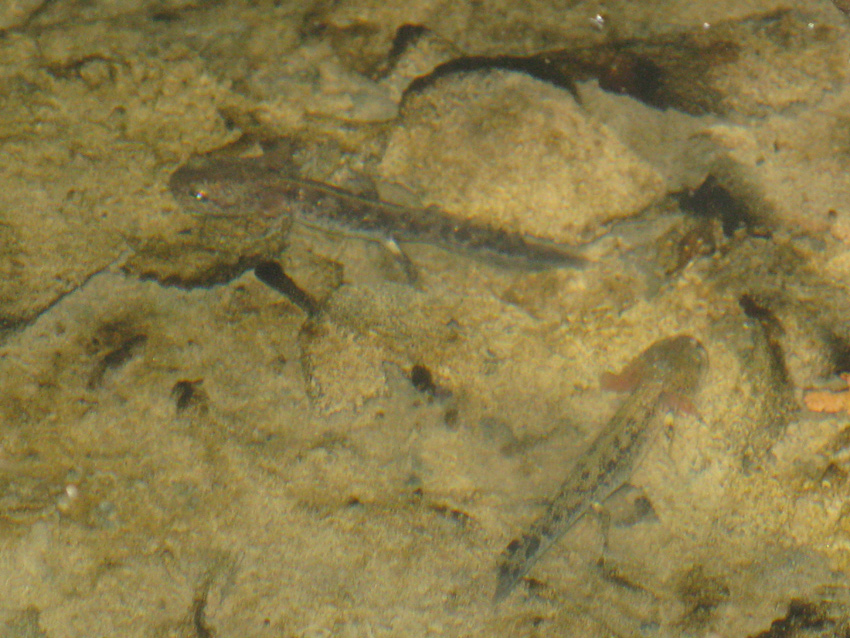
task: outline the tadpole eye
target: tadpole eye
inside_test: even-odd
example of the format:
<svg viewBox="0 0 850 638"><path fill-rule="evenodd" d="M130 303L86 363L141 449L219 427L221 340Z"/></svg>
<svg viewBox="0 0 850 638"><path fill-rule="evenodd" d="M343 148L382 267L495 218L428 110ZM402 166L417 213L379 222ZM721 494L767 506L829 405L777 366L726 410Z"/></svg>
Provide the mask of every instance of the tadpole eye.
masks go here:
<svg viewBox="0 0 850 638"><path fill-rule="evenodd" d="M200 202L206 202L209 198L207 194L204 190L199 188L191 187L189 193L192 198Z"/></svg>

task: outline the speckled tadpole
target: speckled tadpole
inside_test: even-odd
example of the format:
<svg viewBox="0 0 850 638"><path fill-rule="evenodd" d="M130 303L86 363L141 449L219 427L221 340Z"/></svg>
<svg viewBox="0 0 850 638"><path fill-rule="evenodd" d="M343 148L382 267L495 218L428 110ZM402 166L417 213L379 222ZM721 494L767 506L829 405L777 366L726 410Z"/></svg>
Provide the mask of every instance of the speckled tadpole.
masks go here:
<svg viewBox="0 0 850 638"><path fill-rule="evenodd" d="M686 397L695 393L707 367L708 361L706 353L699 341L689 336L680 335L657 341L636 358L624 372L636 385L603 430L577 462L543 515L533 522L528 531L508 545L500 565L494 601L499 602L505 599L541 556L584 515L593 502L601 502L627 482L660 421L659 416L668 404L667 398Z"/></svg>
<svg viewBox="0 0 850 638"><path fill-rule="evenodd" d="M394 241L432 244L443 248L485 256L498 263L535 269L561 266L580 267L587 261L566 247L467 219L433 207L421 208L402 206L361 196L325 183L293 177L253 160L219 159L200 165L188 164L178 169L170 178L170 190L185 211L202 216L227 217L287 218L302 225L330 233L381 242L393 248Z"/></svg>

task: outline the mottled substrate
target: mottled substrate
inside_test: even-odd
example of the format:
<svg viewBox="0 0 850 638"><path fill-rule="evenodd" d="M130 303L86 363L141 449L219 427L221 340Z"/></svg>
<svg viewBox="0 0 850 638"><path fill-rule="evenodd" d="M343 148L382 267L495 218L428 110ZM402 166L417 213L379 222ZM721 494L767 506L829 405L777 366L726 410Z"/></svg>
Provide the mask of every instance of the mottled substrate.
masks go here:
<svg viewBox="0 0 850 638"><path fill-rule="evenodd" d="M248 275L196 280L189 276L232 259L231 248L267 257L280 246L236 244L226 228L209 243L210 226L178 213L166 190L167 176L188 153L220 147L257 122L311 141L299 160L312 176L343 182L380 160L383 136L319 119L389 113L381 87L364 76L402 22L427 22L450 40L482 52L558 45L571 34L586 37L594 9L506 3L501 14L420 2L407 10L355 2L333 9L251 3L133 13L107 22L91 21L96 4L47 3L34 32L9 33L1 42L4 97L1 315L7 328L0 361L0 580L4 585L0 633L11 636L338 635L756 635L772 624L830 631L846 606L848 555L846 417L812 417L786 403L849 363L847 223L841 182L847 156L840 122L849 100L845 89L803 91L798 109L734 125L658 112L581 87L585 106L663 175L669 189L695 185L693 176L737 166L773 223L774 237L728 237L720 252L668 273L654 261L657 233L690 222L660 205L652 210L664 223L623 225L594 246L600 262L582 271L514 273L425 246L408 247L422 274L421 289L406 286L376 246L293 231L282 261L302 285L321 291L328 313L316 321ZM675 417L633 478L652 508L611 526L603 564L598 519L584 520L532 571L529 586L497 609L491 605L499 553L554 494L571 462L612 414L619 399L600 390L598 380L661 337L687 331L706 344L712 366L694 413ZM777 315L791 390L782 381L758 308ZM723 5L712 3L704 17L662 6L642 24L712 21ZM426 367L451 397L420 394L408 380L414 364ZM757 77L776 60L754 56L740 77ZM542 179L538 173L493 175L495 185ZM618 7L608 7L625 28L646 31ZM463 171L440 188L463 193ZM776 8L765 3L735 4L730 11ZM677 171L676 147L692 152ZM697 154L687 140L712 141ZM187 290L166 284L210 286Z"/></svg>
<svg viewBox="0 0 850 638"><path fill-rule="evenodd" d="M587 117L569 92L534 79L522 73L494 70L448 76L422 92L406 99L401 115L401 125L393 132L381 165L382 178L390 182L404 182L427 203L556 242L575 245L585 243L604 233L607 223L637 214L664 194L664 182L646 162L640 160L605 128Z"/></svg>

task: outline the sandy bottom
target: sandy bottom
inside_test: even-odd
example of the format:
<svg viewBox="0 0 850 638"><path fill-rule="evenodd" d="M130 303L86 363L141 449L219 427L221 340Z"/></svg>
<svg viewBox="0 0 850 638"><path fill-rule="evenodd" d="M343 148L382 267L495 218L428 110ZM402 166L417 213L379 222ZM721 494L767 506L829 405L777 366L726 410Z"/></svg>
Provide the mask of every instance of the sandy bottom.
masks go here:
<svg viewBox="0 0 850 638"><path fill-rule="evenodd" d="M850 628L849 413L807 410L803 395L813 388L841 395L841 372L850 372L850 119L849 22L830 3L802 3L789 15L767 1L700 5L609 3L603 21L589 2L555 10L548 2L418 3L407 9L368 2L156 3L16 3L0 17L0 409L0 638L95 636L271 637L534 636L833 636ZM417 206L434 205L573 246L589 259L585 267L524 270L423 243L403 246L421 277L413 286L379 244L301 228L276 233L252 220L203 219L184 213L168 188L168 176L188 158L247 138L285 138L303 175ZM695 336L709 353L709 371L692 403L649 424L655 433L627 487L579 521L500 605L492 603L500 554L529 526L624 399L599 383L657 340L679 333ZM646 40L707 27L734 33L742 49L721 75L694 78L707 110L657 109L582 79L573 93L512 70L450 78L398 108L408 79L460 54L528 54L621 36ZM272 258L323 306L315 317L257 279L250 265ZM709 174L747 214L729 219L729 207L693 213L669 192L693 192ZM386 61L398 26L424 24L430 34L391 70ZM232 152L257 155L257 143Z"/></svg>

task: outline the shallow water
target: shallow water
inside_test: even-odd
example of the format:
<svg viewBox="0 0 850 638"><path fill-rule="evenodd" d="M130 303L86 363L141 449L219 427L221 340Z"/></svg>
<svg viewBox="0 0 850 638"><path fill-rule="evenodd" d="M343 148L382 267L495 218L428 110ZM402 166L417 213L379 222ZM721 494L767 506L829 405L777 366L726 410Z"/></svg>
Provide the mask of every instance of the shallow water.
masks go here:
<svg viewBox="0 0 850 638"><path fill-rule="evenodd" d="M840 374L850 371L848 61L850 20L830 3L691 3L575 3L414 3L149 3L16 3L0 11L0 182L0 584L0 636L627 636L840 635L848 621L847 425ZM267 162L272 169L412 210L443 211L582 255L584 267L518 268L423 241L399 243L417 276L379 242L292 225L284 212L257 218L194 215L169 190L169 177L193 155ZM707 350L709 371L691 402L667 401L627 485L574 523L501 603L494 604L499 565L508 543L524 534L628 397L629 364L651 344L675 334L693 335ZM266 285L269 263L277 264L311 303ZM406 87L449 61L451 70ZM812 389L830 393L826 404L811 401Z"/></svg>

